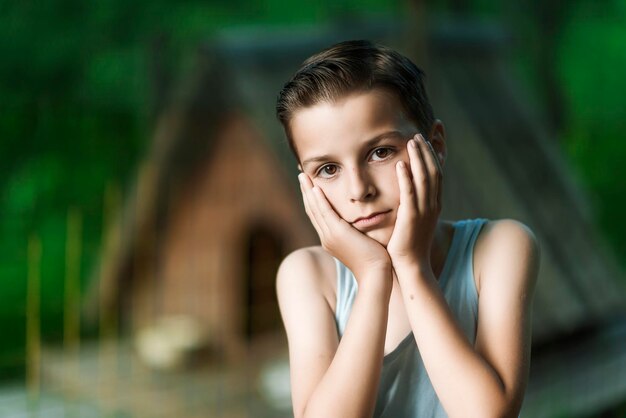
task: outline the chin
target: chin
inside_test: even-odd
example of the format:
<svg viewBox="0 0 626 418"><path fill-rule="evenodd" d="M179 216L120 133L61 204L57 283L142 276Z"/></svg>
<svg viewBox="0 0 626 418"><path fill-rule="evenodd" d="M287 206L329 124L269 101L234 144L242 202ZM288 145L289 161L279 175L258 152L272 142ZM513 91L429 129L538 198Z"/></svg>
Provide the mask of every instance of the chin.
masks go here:
<svg viewBox="0 0 626 418"><path fill-rule="evenodd" d="M378 229L376 230L370 231L366 233L367 236L373 239L378 242L386 248L388 244L391 237L391 232L393 231L389 231L386 229Z"/></svg>

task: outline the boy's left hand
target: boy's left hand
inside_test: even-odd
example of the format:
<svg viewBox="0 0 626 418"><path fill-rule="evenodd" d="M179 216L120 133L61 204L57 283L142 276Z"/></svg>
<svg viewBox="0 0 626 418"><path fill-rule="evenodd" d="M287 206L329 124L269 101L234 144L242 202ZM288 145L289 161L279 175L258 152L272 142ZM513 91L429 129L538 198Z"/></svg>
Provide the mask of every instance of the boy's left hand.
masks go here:
<svg viewBox="0 0 626 418"><path fill-rule="evenodd" d="M394 269L416 264L430 268L430 251L439 215L441 211L441 197L442 171L434 151L430 143L426 142L422 135L418 134L407 143L409 162L409 167L403 162L397 162L396 169L400 192L400 201L395 226L387 247Z"/></svg>

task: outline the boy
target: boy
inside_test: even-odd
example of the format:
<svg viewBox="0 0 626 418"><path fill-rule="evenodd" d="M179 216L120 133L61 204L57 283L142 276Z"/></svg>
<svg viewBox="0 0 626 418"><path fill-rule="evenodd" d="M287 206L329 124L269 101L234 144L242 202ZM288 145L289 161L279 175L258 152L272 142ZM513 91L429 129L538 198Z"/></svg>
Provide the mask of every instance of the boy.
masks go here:
<svg viewBox="0 0 626 418"><path fill-rule="evenodd" d="M280 93L276 111L299 163L299 178L305 209L320 238L322 246L299 249L284 259L277 276L277 293L289 343L293 409L295 417L513 417L519 413L527 380L530 355L530 316L539 260L536 241L530 229L513 220L488 221L483 219L453 222L440 220L442 172L446 156L445 130L441 121L435 119L422 83L423 73L409 60L393 50L364 41L342 42L308 59Z"/></svg>

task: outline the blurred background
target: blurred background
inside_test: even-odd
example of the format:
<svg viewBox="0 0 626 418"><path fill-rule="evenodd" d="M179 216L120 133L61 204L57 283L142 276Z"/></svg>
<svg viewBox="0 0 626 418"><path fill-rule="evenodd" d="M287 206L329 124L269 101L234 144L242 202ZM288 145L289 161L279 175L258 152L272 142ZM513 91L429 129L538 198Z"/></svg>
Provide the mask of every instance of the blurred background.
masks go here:
<svg viewBox="0 0 626 418"><path fill-rule="evenodd" d="M291 417L286 344L272 281L281 258L294 249L317 241L302 210L295 179L296 168L274 116L275 95L305 57L340 40L369 38L395 47L423 66L436 114L446 123L449 140L444 213L448 218L513 217L531 226L542 243L542 264L534 314L533 366L522 417L626 417L626 223L622 221L626 196L623 165L626 155L622 132L626 127L626 0L590 0L308 1L293 3L275 0L187 1L69 1L0 2L0 415L10 417L194 417Z"/></svg>

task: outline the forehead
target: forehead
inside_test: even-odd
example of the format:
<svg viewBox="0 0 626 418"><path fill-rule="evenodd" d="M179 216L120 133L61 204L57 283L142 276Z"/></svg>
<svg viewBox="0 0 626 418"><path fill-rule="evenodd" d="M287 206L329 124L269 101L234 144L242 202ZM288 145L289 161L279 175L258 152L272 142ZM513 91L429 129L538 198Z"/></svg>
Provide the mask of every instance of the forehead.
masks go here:
<svg viewBox="0 0 626 418"><path fill-rule="evenodd" d="M291 136L301 161L320 155L331 154L344 150L353 149L360 144L388 131L398 131L407 139L418 131L414 123L407 118L400 102L392 93L379 89L354 93L333 102L324 101L297 111L294 115L291 122Z"/></svg>

